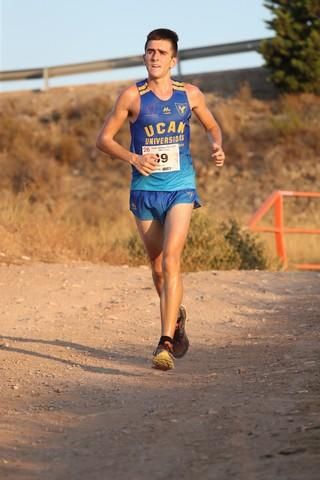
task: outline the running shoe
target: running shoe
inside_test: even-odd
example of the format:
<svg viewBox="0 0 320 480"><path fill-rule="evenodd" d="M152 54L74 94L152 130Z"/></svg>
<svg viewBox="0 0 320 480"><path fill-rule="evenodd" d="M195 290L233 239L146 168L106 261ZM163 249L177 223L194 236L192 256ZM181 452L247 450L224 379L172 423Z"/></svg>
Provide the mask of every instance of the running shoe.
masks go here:
<svg viewBox="0 0 320 480"><path fill-rule="evenodd" d="M153 355L152 363L154 368L162 370L169 370L174 368L174 361L173 356L172 345L169 341L165 341L163 344L159 344Z"/></svg>
<svg viewBox="0 0 320 480"><path fill-rule="evenodd" d="M186 309L182 304L179 309L179 313L176 325L176 327L173 339L173 349L172 353L175 358L181 358L187 353L189 346L189 341L185 331L185 325L187 316Z"/></svg>

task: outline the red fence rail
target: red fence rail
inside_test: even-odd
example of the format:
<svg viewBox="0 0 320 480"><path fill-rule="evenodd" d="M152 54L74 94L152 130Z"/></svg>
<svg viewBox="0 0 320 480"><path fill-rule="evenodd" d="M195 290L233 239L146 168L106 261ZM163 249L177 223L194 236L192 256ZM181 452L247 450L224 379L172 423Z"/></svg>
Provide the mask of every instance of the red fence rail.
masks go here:
<svg viewBox="0 0 320 480"><path fill-rule="evenodd" d="M275 191L269 196L253 216L250 220L248 225L251 230L259 232L265 232L274 233L275 236L276 252L282 263L284 268L287 268L288 262L285 240L285 234L320 234L320 229L313 229L300 227L292 228L284 226L284 197L315 197L320 198L320 192L307 192L285 191ZM274 225L270 227L257 225L272 207L274 211ZM320 270L320 264L295 264L294 268L305 270ZM320 250L320 241L319 243L319 252Z"/></svg>

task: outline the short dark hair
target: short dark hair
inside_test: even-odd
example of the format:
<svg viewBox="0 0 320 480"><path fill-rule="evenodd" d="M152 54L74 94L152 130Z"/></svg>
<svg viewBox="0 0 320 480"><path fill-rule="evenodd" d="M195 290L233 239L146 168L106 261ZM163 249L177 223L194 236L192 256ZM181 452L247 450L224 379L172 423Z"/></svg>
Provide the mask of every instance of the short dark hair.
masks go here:
<svg viewBox="0 0 320 480"><path fill-rule="evenodd" d="M148 42L152 40L169 40L171 43L174 54L174 56L177 56L178 48L178 41L179 39L177 33L169 29L164 28L160 28L152 31L147 35L147 39L145 45L145 50L146 52Z"/></svg>

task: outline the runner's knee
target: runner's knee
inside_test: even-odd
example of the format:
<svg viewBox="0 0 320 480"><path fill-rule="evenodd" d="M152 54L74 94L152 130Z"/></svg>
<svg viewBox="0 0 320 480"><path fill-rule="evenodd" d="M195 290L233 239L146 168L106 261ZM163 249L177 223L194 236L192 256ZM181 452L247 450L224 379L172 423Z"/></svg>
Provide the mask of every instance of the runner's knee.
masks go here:
<svg viewBox="0 0 320 480"><path fill-rule="evenodd" d="M157 258L156 260L152 260L150 261L152 270L152 274L155 281L160 281L163 279L162 262Z"/></svg>
<svg viewBox="0 0 320 480"><path fill-rule="evenodd" d="M180 270L180 266L181 260L180 262L180 257L181 256L170 253L168 253L163 256L163 263L162 265L164 274L166 275L175 274L179 272Z"/></svg>
<svg viewBox="0 0 320 480"><path fill-rule="evenodd" d="M163 280L163 274L162 270L160 271L152 270L152 275L155 283L157 283L157 284L162 282Z"/></svg>

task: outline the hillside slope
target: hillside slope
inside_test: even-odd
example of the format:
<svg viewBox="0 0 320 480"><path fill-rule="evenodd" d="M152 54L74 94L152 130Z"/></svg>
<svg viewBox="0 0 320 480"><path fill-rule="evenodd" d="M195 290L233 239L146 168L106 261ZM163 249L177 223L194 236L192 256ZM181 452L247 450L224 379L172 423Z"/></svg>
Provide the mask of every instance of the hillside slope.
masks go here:
<svg viewBox="0 0 320 480"><path fill-rule="evenodd" d="M122 162L104 155L96 150L95 143L97 133L116 96L126 84L122 83L53 89L46 92L23 92L1 95L0 136L0 197L2 216L0 220L3 226L14 226L13 214L3 214L13 198L23 198L32 206L33 212L40 211L45 215L55 216L55 224L60 219L70 219L94 226L106 221L112 226L119 222L119 217L128 217L128 188L130 176L130 167ZM266 197L275 189L298 190L303 191L320 190L320 138L319 134L320 116L320 98L312 95L290 96L264 101L253 98L248 87L244 86L234 97L225 98L215 95L212 84L212 92L206 94L209 105L220 124L224 134L224 146L227 156L225 167L220 171L212 165L205 135L196 122L192 122L192 151L197 172L199 192L208 212L218 218L235 217L244 224ZM288 213L301 223L313 223L320 210L316 202L289 202ZM128 126L119 133L119 138L125 145L129 144ZM126 232L132 228L131 219L121 225ZM117 226L115 235L121 235Z"/></svg>

